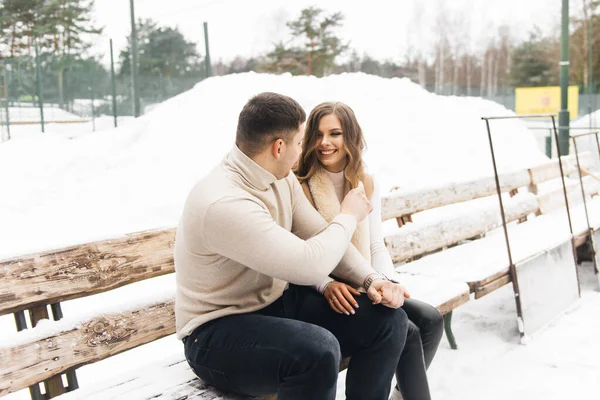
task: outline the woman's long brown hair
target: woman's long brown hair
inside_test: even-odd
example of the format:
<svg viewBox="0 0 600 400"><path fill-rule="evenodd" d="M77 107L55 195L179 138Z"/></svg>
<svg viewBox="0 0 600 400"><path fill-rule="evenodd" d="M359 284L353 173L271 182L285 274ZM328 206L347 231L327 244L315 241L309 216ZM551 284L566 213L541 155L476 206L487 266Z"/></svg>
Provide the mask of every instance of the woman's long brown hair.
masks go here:
<svg viewBox="0 0 600 400"><path fill-rule="evenodd" d="M347 156L347 163L344 172L345 177L350 183L352 188L358 187L358 182L364 178L364 169L362 159L362 151L366 146L362 131L353 111L350 107L343 103L337 102L326 102L318 105L311 111L306 123L305 133L303 143L302 154L294 171L301 183L309 179L321 165L317 157L316 146L319 131L318 129L320 121L325 115L334 115L340 120L342 127L344 142L344 146Z"/></svg>

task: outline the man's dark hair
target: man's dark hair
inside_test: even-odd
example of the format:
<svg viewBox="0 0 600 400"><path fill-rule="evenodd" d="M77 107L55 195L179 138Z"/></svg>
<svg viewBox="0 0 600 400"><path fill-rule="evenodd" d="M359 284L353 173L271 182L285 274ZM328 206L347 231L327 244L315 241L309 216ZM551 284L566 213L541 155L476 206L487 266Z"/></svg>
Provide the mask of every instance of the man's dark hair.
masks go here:
<svg viewBox="0 0 600 400"><path fill-rule="evenodd" d="M306 114L298 102L287 96L270 92L265 92L255 96L249 100L240 113L238 123L236 137L236 144L247 156L253 156L261 152L275 140L281 138L288 144L301 125L306 119Z"/></svg>

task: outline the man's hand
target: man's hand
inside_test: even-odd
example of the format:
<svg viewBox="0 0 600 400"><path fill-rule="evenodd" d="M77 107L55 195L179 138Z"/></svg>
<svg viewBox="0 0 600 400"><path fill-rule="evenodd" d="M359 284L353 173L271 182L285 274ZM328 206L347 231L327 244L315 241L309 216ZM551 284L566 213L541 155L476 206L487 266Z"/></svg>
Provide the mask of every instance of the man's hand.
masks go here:
<svg viewBox="0 0 600 400"><path fill-rule="evenodd" d="M408 292L402 285L383 279L375 279L367 291L367 294L374 304L380 304L396 309L402 306L405 298L410 298L410 294Z"/></svg>
<svg viewBox="0 0 600 400"><path fill-rule="evenodd" d="M351 314L355 314L354 308L359 308L358 304L353 296L360 296L360 292L351 286L334 280L329 283L325 288L323 294L331 308L337 313L349 315Z"/></svg>
<svg viewBox="0 0 600 400"><path fill-rule="evenodd" d="M369 201L366 196L363 183L359 181L358 187L349 191L346 195L341 204L341 213L345 214L349 214L355 216L358 223L362 221L371 211L372 207Z"/></svg>

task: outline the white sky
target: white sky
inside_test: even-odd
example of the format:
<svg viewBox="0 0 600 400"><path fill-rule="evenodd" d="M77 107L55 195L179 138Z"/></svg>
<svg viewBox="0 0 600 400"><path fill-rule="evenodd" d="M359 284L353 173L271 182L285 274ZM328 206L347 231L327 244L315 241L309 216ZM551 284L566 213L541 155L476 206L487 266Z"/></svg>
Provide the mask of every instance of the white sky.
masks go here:
<svg viewBox="0 0 600 400"><path fill-rule="evenodd" d="M273 42L286 39L288 31L284 23L297 17L301 9L315 4L329 12L341 11L346 18L340 33L361 54L365 52L378 59L402 59L409 45L429 53L429 43L435 35L436 20L440 10L445 10L449 20L456 20L457 15L462 14L462 30L461 39L467 37L469 21L473 48L477 48L497 33L497 27L503 24L510 24L513 36L522 37L537 24L548 32L556 28L560 20L561 0L372 0L368 1L346 0L299 0L293 1L257 0L135 0L136 18L151 18L166 26L178 26L187 39L197 42L201 54L204 54L203 21L208 22L211 57L213 61L221 59L227 61L238 55L248 56L262 54L271 48ZM95 21L106 29L98 40L94 52L104 55L108 63L108 39L113 38L116 55L125 45L130 29L129 0L96 0ZM582 0L571 0L573 10ZM424 11L420 20L416 17L419 7Z"/></svg>

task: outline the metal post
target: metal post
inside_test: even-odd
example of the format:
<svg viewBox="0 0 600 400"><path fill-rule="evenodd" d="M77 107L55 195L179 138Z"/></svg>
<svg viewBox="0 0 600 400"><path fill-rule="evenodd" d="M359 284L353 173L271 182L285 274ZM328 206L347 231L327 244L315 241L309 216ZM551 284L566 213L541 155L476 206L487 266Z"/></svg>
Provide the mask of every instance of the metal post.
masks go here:
<svg viewBox="0 0 600 400"><path fill-rule="evenodd" d="M111 38L110 41L110 52L111 74L112 97L112 107L114 122L114 127L117 127L117 114L116 93L116 89L115 74L113 54L113 42Z"/></svg>
<svg viewBox="0 0 600 400"><path fill-rule="evenodd" d="M570 117L568 107L569 66L569 0L562 0L562 25L561 48L560 75L561 99L561 108L559 112L559 133L560 147L563 152L558 155L569 155L569 133Z"/></svg>
<svg viewBox="0 0 600 400"><path fill-rule="evenodd" d="M37 41L34 46L35 50L36 70L36 84L37 88L38 102L40 110L41 128L42 133L46 132L45 131L44 120L44 116L43 103L44 105L43 96L43 87L41 79L41 70L39 56L38 43L37 45Z"/></svg>
<svg viewBox="0 0 600 400"><path fill-rule="evenodd" d="M6 118L7 136L7 140L10 140L10 120L9 109L8 88L8 84L9 84L7 76L8 76L7 71L8 66L4 60L3 76L4 86L4 97L6 101L5 108L6 106Z"/></svg>
<svg viewBox="0 0 600 400"><path fill-rule="evenodd" d="M502 193L497 168L491 131L488 118L481 118L485 120L487 129L494 171L496 187L500 208L504 234L507 248L510 275L513 286L513 290L515 295L517 315L521 321L523 316L520 299L519 300L520 292L518 282L516 278L516 267L513 262L512 255L506 221L502 197Z"/></svg>
<svg viewBox="0 0 600 400"><path fill-rule="evenodd" d="M210 77L212 76L212 72L210 56L209 45L208 31L207 22L204 22L204 26L205 46L205 53L206 51L205 59L205 63L206 77Z"/></svg>
<svg viewBox="0 0 600 400"><path fill-rule="evenodd" d="M556 144L557 148L558 158L561 176L563 191L564 195L567 214L571 236L572 240L574 238L573 233L572 222L571 218L566 185L565 180L565 176L562 163L561 154L561 144L559 140L559 136L556 127L556 123L554 115L552 115L551 118L553 126ZM575 250L575 246L573 246L574 252Z"/></svg>
<svg viewBox="0 0 600 400"><path fill-rule="evenodd" d="M91 84L90 88L91 96L91 113L93 128L93 132L95 132L95 121L94 102L95 98L94 93L94 88L95 90L94 83L94 74L95 70L93 69L92 68L91 79Z"/></svg>
<svg viewBox="0 0 600 400"><path fill-rule="evenodd" d="M593 2L590 5L590 17L588 30L589 32L589 37L588 41L589 53L588 61L589 65L589 76L588 74L589 80L588 84L589 90L589 95L593 94L594 90L593 67L593 23L594 11L595 7ZM591 102L591 97L590 100Z"/></svg>
<svg viewBox="0 0 600 400"><path fill-rule="evenodd" d="M589 240L588 241L591 245L591 250L593 262L595 270L598 270L596 263L596 252L593 235L594 231L591 227L589 217L586 197L583 179L580 160L578 152L576 137L573 137L573 144L576 157L577 167L579 180L581 188L582 199L583 201L587 227L588 235ZM577 273L578 286L579 292L579 296L581 296L581 289L579 280L579 276Z"/></svg>
<svg viewBox="0 0 600 400"><path fill-rule="evenodd" d="M592 101L594 89L592 87L592 83L594 80L593 76L594 74L594 68L592 60L592 51L594 47L592 44L593 31L592 29L593 9L591 4L590 7L590 18L588 21L588 79L587 84L588 104L588 115L590 116L589 121L590 125L590 131L592 126L592 113L595 111L592 106ZM575 145L575 142L572 143Z"/></svg>
<svg viewBox="0 0 600 400"><path fill-rule="evenodd" d="M140 102L139 93L138 70L137 47L137 38L135 22L134 4L134 0L130 0L131 33L131 51L130 55L131 67L132 85L133 105L134 117L140 117Z"/></svg>

